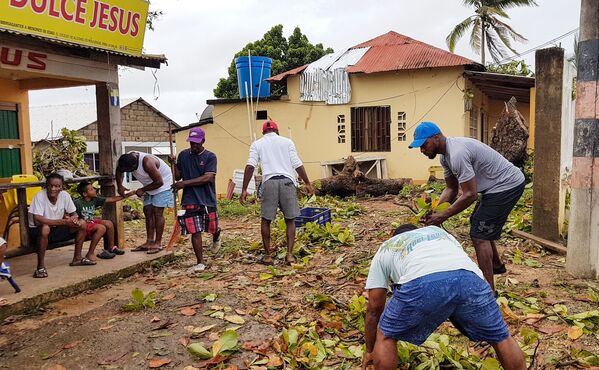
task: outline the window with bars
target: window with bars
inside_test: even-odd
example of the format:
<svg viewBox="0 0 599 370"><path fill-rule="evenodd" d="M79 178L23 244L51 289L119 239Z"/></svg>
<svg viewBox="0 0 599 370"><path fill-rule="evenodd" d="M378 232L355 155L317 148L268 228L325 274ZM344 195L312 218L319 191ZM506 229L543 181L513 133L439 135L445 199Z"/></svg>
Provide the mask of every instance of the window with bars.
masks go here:
<svg viewBox="0 0 599 370"><path fill-rule="evenodd" d="M351 108L351 136L352 152L391 152L391 138L390 134L391 124L390 106L377 106L375 107L361 107Z"/></svg>
<svg viewBox="0 0 599 370"><path fill-rule="evenodd" d="M474 106L473 106L471 111L470 112L469 131L469 135L470 137L475 139L479 139L478 132L478 108Z"/></svg>
<svg viewBox="0 0 599 370"><path fill-rule="evenodd" d="M345 115L339 115L337 116L337 120L338 126L337 124L338 138L338 143L345 143L346 141L346 134L345 119Z"/></svg>
<svg viewBox="0 0 599 370"><path fill-rule="evenodd" d="M398 141L406 141L406 113L404 112L398 112Z"/></svg>

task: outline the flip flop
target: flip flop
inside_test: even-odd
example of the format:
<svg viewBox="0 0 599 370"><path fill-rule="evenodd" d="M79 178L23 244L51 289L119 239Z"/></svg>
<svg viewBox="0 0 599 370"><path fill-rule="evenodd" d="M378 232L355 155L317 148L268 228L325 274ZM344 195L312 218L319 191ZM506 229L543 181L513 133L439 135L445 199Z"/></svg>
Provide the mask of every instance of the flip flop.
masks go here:
<svg viewBox="0 0 599 370"><path fill-rule="evenodd" d="M269 266L274 264L274 261L272 257L268 256L263 256L259 261L259 263Z"/></svg>
<svg viewBox="0 0 599 370"><path fill-rule="evenodd" d="M33 274L33 277L36 278L46 278L49 276L45 267L42 268L36 269Z"/></svg>
<svg viewBox="0 0 599 370"><path fill-rule="evenodd" d="M146 252L150 249L148 247L140 246L137 247L131 250L131 252Z"/></svg>
<svg viewBox="0 0 599 370"><path fill-rule="evenodd" d="M73 266L89 266L96 265L96 262L95 262L85 257L78 261L73 261L68 265Z"/></svg>
<svg viewBox="0 0 599 370"><path fill-rule="evenodd" d="M494 275L498 275L506 273L507 271L505 264L501 264L499 267L495 268L493 268L493 271Z"/></svg>
<svg viewBox="0 0 599 370"><path fill-rule="evenodd" d="M161 246L157 248L148 248L147 253L148 254L156 254L163 250L164 248Z"/></svg>

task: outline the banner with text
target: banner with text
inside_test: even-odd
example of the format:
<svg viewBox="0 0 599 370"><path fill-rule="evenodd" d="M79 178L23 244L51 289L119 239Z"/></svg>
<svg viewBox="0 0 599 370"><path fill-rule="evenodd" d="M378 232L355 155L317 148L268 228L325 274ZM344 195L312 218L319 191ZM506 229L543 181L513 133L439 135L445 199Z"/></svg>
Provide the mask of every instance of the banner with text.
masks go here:
<svg viewBox="0 0 599 370"><path fill-rule="evenodd" d="M118 52L137 56L141 55L142 51L149 3L143 0L0 0L0 27L20 32Z"/></svg>

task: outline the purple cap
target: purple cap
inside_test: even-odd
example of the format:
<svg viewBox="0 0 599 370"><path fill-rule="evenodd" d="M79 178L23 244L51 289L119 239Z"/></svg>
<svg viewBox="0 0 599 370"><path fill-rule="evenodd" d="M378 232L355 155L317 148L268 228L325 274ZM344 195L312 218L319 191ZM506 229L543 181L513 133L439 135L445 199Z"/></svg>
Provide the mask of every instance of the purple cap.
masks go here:
<svg viewBox="0 0 599 370"><path fill-rule="evenodd" d="M201 143L204 141L205 137L205 131L198 127L194 128L191 128L187 139L188 142Z"/></svg>

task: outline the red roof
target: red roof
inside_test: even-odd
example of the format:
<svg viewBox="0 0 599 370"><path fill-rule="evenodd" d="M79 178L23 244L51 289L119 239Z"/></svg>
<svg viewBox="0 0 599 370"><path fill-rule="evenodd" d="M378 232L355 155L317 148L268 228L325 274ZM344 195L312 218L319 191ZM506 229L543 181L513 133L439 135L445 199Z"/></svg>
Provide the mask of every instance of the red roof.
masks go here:
<svg viewBox="0 0 599 370"><path fill-rule="evenodd" d="M348 73L372 73L389 71L447 67L470 65L477 65L482 70L483 66L479 63L464 57L449 52L425 43L400 34L393 31L387 33L352 47L350 50L353 49L369 47L369 49L361 59L354 65L348 67ZM280 81L289 76L299 74L307 66L303 66L277 75L270 78L271 81Z"/></svg>

